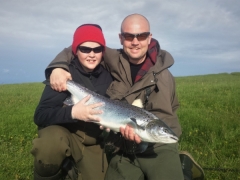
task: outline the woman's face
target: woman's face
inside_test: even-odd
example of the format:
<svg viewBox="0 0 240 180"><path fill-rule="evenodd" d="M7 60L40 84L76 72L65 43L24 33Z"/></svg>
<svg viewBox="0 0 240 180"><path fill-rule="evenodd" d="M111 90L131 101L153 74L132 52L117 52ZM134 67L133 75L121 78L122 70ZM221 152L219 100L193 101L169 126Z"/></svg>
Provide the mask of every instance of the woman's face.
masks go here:
<svg viewBox="0 0 240 180"><path fill-rule="evenodd" d="M99 43L93 42L88 41L83 43L78 46L76 54L78 58L78 59L83 67L83 69L87 72L92 72L101 61L103 53L103 48Z"/></svg>

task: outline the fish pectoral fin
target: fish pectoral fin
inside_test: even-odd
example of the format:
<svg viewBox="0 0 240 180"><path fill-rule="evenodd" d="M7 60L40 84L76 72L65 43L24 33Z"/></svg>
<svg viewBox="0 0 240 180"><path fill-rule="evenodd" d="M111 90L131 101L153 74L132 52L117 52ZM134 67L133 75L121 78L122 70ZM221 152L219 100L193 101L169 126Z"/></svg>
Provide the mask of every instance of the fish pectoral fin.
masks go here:
<svg viewBox="0 0 240 180"><path fill-rule="evenodd" d="M140 129L145 130L145 125L141 122L143 121L139 121L134 118L130 118L134 123L135 126Z"/></svg>
<svg viewBox="0 0 240 180"><path fill-rule="evenodd" d="M133 122L137 123L135 118L130 118Z"/></svg>
<svg viewBox="0 0 240 180"><path fill-rule="evenodd" d="M67 97L64 101L63 103L68 106L74 105L74 103L71 97Z"/></svg>

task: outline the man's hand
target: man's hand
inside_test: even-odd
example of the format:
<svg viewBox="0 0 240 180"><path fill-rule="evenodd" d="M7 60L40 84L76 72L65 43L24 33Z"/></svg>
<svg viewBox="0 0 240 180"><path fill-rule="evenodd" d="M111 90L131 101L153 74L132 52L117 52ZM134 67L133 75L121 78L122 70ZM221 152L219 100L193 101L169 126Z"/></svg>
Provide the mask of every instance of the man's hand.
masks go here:
<svg viewBox="0 0 240 180"><path fill-rule="evenodd" d="M102 106L105 103L96 103L88 105L85 104L90 98L92 96L88 95L72 107L72 118L84 121L100 121L100 118L97 116L95 115L102 114L103 112L103 111L95 108Z"/></svg>
<svg viewBox="0 0 240 180"><path fill-rule="evenodd" d="M135 135L134 128L130 127L132 126L127 125L125 128L121 127L120 130L121 133L123 137L127 140L134 141L138 144L141 143L141 139L136 133Z"/></svg>
<svg viewBox="0 0 240 180"><path fill-rule="evenodd" d="M57 91L62 92L60 91L64 91L68 90L66 88L66 81L68 80L72 80L71 74L63 69L61 68L54 68L50 76L50 82L51 88Z"/></svg>

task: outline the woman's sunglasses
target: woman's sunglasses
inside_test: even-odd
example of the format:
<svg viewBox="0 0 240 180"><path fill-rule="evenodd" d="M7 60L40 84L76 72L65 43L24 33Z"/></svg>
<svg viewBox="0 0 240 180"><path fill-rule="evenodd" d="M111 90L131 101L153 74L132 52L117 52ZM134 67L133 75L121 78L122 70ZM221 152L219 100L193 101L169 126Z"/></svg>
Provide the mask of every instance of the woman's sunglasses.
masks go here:
<svg viewBox="0 0 240 180"><path fill-rule="evenodd" d="M144 32L142 33L137 34L125 33L121 33L122 37L123 36L125 40L130 41L134 41L132 40L136 37L138 41L142 41L147 39L146 38L150 35L150 32Z"/></svg>
<svg viewBox="0 0 240 180"><path fill-rule="evenodd" d="M103 46L100 46L93 48L88 47L84 46L78 46L78 49L83 53L90 53L92 51L95 53L99 53L103 52Z"/></svg>

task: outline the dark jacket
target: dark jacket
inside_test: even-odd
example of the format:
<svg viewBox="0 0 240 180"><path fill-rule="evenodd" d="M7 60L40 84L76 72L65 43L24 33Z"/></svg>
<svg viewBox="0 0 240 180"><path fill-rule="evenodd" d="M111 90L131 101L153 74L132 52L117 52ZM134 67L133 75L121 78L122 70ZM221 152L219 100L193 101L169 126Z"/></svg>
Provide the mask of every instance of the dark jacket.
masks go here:
<svg viewBox="0 0 240 180"><path fill-rule="evenodd" d="M92 126L97 129L99 129L99 126L93 123L87 123L78 120L72 119L71 114L72 106L64 106L63 102L66 98L70 96L70 94L68 91L60 92L55 91L48 85L46 85L41 98L39 104L36 109L34 117L34 122L40 127L45 127L51 125L57 125L55 124L62 125L68 127L69 124L78 123L80 126L84 124L84 126L89 126L88 129ZM112 81L112 77L108 71L104 69L102 65L97 66L92 73L87 73L84 71L77 58L75 58L68 67L72 76L72 80L106 97L106 91Z"/></svg>
<svg viewBox="0 0 240 180"><path fill-rule="evenodd" d="M111 84L107 91L107 93L110 97L112 99L122 100L123 99L127 100L130 105L136 99L141 99L144 104L145 101L145 109L151 112L157 116L161 119L175 132L177 136L181 136L181 129L178 118L176 112L179 106L178 99L177 101L175 82L174 78L168 69L168 68L172 66L174 62L173 58L170 53L164 50L159 49L159 51L155 65L151 67L147 73L140 80L135 83L132 82L131 75L130 67L128 59L123 50L119 50L107 48L104 54L104 62L106 67L111 73L115 80ZM71 47L65 49L57 55L55 59L51 62L45 71L45 75L48 77L51 72L52 68L60 67L68 70L67 62L69 63L73 57L71 50ZM150 90L150 94L148 98L146 96L146 89Z"/></svg>

